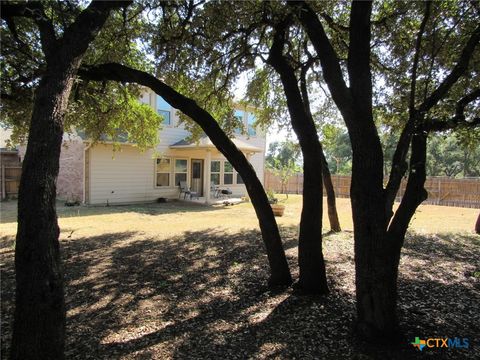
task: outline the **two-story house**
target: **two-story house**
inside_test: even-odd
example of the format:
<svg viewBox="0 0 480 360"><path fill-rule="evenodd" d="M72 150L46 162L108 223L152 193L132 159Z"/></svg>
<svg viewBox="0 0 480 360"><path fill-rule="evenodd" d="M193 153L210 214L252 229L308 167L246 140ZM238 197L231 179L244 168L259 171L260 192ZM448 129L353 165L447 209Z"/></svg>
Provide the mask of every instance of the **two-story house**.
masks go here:
<svg viewBox="0 0 480 360"><path fill-rule="evenodd" d="M154 201L159 198L179 198L179 181L187 183L189 187L199 195L200 199L208 203L215 200L212 184L224 189L230 189L234 196L246 196L246 190L241 177L207 137L203 137L197 142L190 142L186 140L190 134L179 122L178 112L155 93L145 92L140 101L151 106L165 118L159 134L160 141L157 148L142 152L133 144L123 143L114 151L112 144L106 143L91 144L85 137L78 134L66 136L61 152L59 176L57 182L57 193L60 198L69 199L76 199L86 204L103 204L145 202ZM247 135L238 134L233 141L249 160L255 169L259 178L263 183L266 139L264 132L254 127L255 117L250 110L237 108L235 114L244 125Z"/></svg>

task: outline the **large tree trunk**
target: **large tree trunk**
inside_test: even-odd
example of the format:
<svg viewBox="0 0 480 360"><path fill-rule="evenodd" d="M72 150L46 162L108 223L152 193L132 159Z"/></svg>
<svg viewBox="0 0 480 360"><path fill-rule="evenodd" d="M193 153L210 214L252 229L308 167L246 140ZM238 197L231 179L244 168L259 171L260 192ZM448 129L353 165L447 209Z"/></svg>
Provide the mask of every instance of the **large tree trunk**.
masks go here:
<svg viewBox="0 0 480 360"><path fill-rule="evenodd" d="M16 286L16 302L12 349L12 359L63 359L65 323L65 311L62 269L60 259L58 236L59 232L55 205L56 193L56 179L58 174L61 145L63 133L63 120L73 80L72 68L63 68L51 66L41 82L36 92L28 143L24 160L19 190L18 209L18 227L15 252Z"/></svg>
<svg viewBox="0 0 480 360"><path fill-rule="evenodd" d="M360 336L369 340L377 339L377 341L394 341L398 336L397 301L397 278L401 247L397 246L401 239L392 237L387 234L385 219L386 219L383 198L380 193L376 198L364 194L365 190L352 184L352 209L354 225L356 284L357 330Z"/></svg>
<svg viewBox="0 0 480 360"><path fill-rule="evenodd" d="M298 251L300 276L296 288L299 292L310 294L325 294L329 291L326 278L326 271L322 248L322 225L323 203L323 192L321 167L319 153L320 149L316 152L304 151L304 183L302 201L302 209L300 222Z"/></svg>
<svg viewBox="0 0 480 360"><path fill-rule="evenodd" d="M358 330L360 335L370 340L393 342L398 340L399 328L397 313L397 286L398 270L401 252L408 226L417 208L427 197L427 193L424 187L426 176L425 166L426 160L426 135L422 130L412 138L409 176L405 193L392 221L388 224L390 209L385 207L385 196L378 192L376 199L372 193L366 197L363 190L359 195L359 188L352 183L352 206L355 228L356 285Z"/></svg>
<svg viewBox="0 0 480 360"><path fill-rule="evenodd" d="M59 40L56 35L54 25L45 14L41 2L21 4L15 8L20 11L11 16L30 16L34 13L40 33L42 48L47 66L35 94L27 147L23 165L19 190L18 211L18 224L15 253L16 289L16 298L11 355L12 359L64 359L65 321L65 309L63 279L58 238L59 232L55 205L56 193L56 179L58 174L64 119L75 74L88 47L104 24L112 8L129 5L129 1L117 1L105 2L95 1L79 13L75 20L65 31Z"/></svg>
<svg viewBox="0 0 480 360"><path fill-rule="evenodd" d="M397 284L399 252L389 247L391 243L399 239L388 239L381 224L372 220L372 217L367 214L355 214L354 219L356 224L355 233L356 297L357 319L357 332L361 337L371 341L375 339L381 342L390 342L396 339L399 331L397 313ZM368 212L373 212L370 208Z"/></svg>
<svg viewBox="0 0 480 360"><path fill-rule="evenodd" d="M118 64L104 64L80 71L80 75L84 78L99 81L109 80L136 83L148 87L163 98L171 105L184 113L199 125L217 148L228 160L242 177L258 218L263 240L265 245L271 272L269 286L287 286L292 283L292 279L276 221L263 186L257 176L255 171L244 155L228 137L215 120L207 111L197 105L195 101L184 96L150 74Z"/></svg>
<svg viewBox="0 0 480 360"><path fill-rule="evenodd" d="M322 249L322 225L323 203L322 168L322 149L310 109L309 101L306 92L305 76L301 76L302 91L299 86L295 71L283 55L287 22L276 24L274 39L267 62L273 67L280 76L287 101L287 105L291 120L292 127L298 138L304 160L304 184L302 200L302 210L300 224L298 252L300 276L296 289L300 292L310 294L325 294L329 291L327 282L325 264Z"/></svg>
<svg viewBox="0 0 480 360"><path fill-rule="evenodd" d="M324 186L326 191L327 197L328 216L330 225L330 230L333 232L341 232L341 228L338 216L336 205L336 200L334 187L332 181L330 172L328 167L328 163L322 150L322 174Z"/></svg>
<svg viewBox="0 0 480 360"><path fill-rule="evenodd" d="M389 243L386 234L386 224L385 205L382 183L383 172L381 151L373 151L373 149L356 149L354 144L351 192L352 215L354 224L354 242L356 282L357 330L361 336L369 339L378 338L387 338L397 331L398 325L396 317L396 266L393 266Z"/></svg>

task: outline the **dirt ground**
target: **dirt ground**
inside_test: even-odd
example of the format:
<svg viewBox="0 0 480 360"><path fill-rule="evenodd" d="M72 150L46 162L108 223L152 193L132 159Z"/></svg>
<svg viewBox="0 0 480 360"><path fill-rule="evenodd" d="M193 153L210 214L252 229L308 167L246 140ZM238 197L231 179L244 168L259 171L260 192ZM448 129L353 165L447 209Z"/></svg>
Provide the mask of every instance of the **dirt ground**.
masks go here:
<svg viewBox="0 0 480 360"><path fill-rule="evenodd" d="M64 208L59 204L59 222L62 230L60 238L66 283L67 319L66 358L71 359L406 359L412 358L449 359L479 358L480 311L480 237L472 231L479 210L433 206L422 206L416 214L402 254L399 282L399 314L405 335L405 342L398 347L368 346L354 338L351 330L355 312L352 226L348 199L338 199L339 211L344 233L324 235L324 249L331 291L328 297L300 297L290 291L272 292L266 287L268 268L255 214L250 204L242 204L231 207L209 207L178 202L130 206ZM1 358L7 358L10 344L14 286L13 254L16 228L15 202L1 203L0 246L1 282ZM284 218L278 218L284 244L294 277L298 276L296 242L301 200L299 196L290 196ZM409 344L415 337L470 338L469 349L426 348L420 353Z"/></svg>

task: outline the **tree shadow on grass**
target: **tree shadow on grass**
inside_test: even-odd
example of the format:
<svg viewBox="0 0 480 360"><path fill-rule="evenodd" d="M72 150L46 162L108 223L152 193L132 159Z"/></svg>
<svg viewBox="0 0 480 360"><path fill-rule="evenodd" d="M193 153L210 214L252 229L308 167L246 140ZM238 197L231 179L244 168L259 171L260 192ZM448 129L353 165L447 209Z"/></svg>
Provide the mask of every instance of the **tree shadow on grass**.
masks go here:
<svg viewBox="0 0 480 360"><path fill-rule="evenodd" d="M353 271L353 258L344 257L345 265L351 272L340 271L337 262L326 260L332 291L328 297L299 297L288 291L281 293L269 291L265 284L268 274L267 261L259 233L255 230L232 234L211 229L200 232L189 232L164 240L149 238L137 232L114 233L88 238L79 238L62 241L66 284L67 318L66 358L99 359L125 358L146 359L244 359L248 358L355 359L402 359L430 357L436 359L475 358L474 350L456 350L427 349L417 353L409 343L415 337L469 337L473 340L478 332L478 316L473 305L468 311L457 306L478 303L478 291L468 283L445 283L422 277L408 277L409 264L403 264L399 287L401 320L407 337L405 344L397 348L366 345L353 337L351 330L355 312L351 275ZM2 273L2 354L6 354L9 345L8 328L11 324L11 313L13 297L13 257L4 255L2 259L5 269ZM422 251L412 251L409 258L423 260ZM295 267L296 258L289 257L290 264ZM350 291L342 287L347 281Z"/></svg>
<svg viewBox="0 0 480 360"><path fill-rule="evenodd" d="M173 199L165 203L143 203L124 205L114 205L107 206L103 205L77 206L65 206L63 201L57 200L56 204L57 214L59 218L66 218L125 213L132 212L147 215L153 215L153 216L166 214L213 211L218 211L224 209L223 205L212 206L204 204ZM11 223L17 221L17 200L12 200L2 204L0 223Z"/></svg>

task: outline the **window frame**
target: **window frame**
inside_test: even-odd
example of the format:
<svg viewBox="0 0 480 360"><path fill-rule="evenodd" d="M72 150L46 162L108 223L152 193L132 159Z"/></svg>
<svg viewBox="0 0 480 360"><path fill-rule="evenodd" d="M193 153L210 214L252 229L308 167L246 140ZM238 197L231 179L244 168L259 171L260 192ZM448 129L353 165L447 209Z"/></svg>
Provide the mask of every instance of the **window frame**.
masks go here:
<svg viewBox="0 0 480 360"><path fill-rule="evenodd" d="M245 115L246 111L238 109L235 109L234 112L234 117L239 120L241 124L241 128L236 127L234 130L234 134L238 135L242 135L244 130L245 130Z"/></svg>
<svg viewBox="0 0 480 360"><path fill-rule="evenodd" d="M223 170L222 177L222 184L225 185L231 185L231 186L235 185L235 170L233 166L228 160L224 160L223 162L222 169ZM230 175L231 173L232 178L232 182L227 184L226 182L225 184L225 175ZM226 163L230 164L230 165L232 168L232 170L228 172L225 171L225 165Z"/></svg>
<svg viewBox="0 0 480 360"><path fill-rule="evenodd" d="M172 158L170 157L156 157L154 161L154 182L155 188L164 188L162 189L173 187L171 186L172 180L172 175L171 177L172 171ZM170 161L169 162L169 172L164 171L158 171L157 166L158 165L157 161L162 159ZM158 185L158 174L166 174L168 173L168 185Z"/></svg>
<svg viewBox="0 0 480 360"><path fill-rule="evenodd" d="M258 132L256 127L253 125L256 121L256 117L254 113L249 111L247 113L246 119L247 117L246 124L246 130L248 137L256 137L258 136ZM250 120L253 119L253 121L250 125ZM253 133L250 132L251 128Z"/></svg>
<svg viewBox="0 0 480 360"><path fill-rule="evenodd" d="M222 184L222 163L223 161L219 159L211 159L210 162L210 184L212 181L212 176L213 174L216 175L218 174L218 184L214 184L217 186L223 185ZM218 162L219 164L219 168L218 172L216 172L212 171L212 163L214 162Z"/></svg>
<svg viewBox="0 0 480 360"><path fill-rule="evenodd" d="M245 185L244 181L240 174L235 170L235 185ZM238 181L239 176L242 181L240 184Z"/></svg>
<svg viewBox="0 0 480 360"><path fill-rule="evenodd" d="M179 174L186 174L186 180L187 186L190 186L189 175L189 160L188 158L184 158L178 157L180 158L175 157L173 163L173 177L174 183L173 187L177 187L179 186L176 182L176 175ZM177 172L176 169L176 163L179 159L180 160L186 161L186 172Z"/></svg>
<svg viewBox="0 0 480 360"><path fill-rule="evenodd" d="M162 97L157 94L156 93L155 100L155 110L158 115L163 115L168 114L168 118L169 122L167 123L163 122L165 121L165 117L164 116L164 121L162 121L161 125L165 127L173 127L173 118L172 113L173 115L173 109ZM162 99L164 104L167 104L165 106L161 106ZM161 99L160 101L158 100Z"/></svg>

